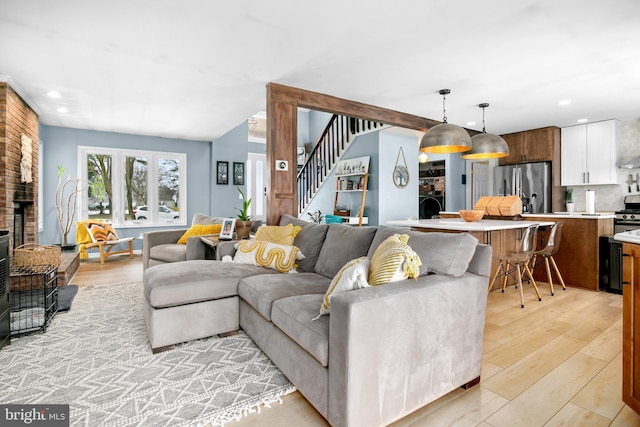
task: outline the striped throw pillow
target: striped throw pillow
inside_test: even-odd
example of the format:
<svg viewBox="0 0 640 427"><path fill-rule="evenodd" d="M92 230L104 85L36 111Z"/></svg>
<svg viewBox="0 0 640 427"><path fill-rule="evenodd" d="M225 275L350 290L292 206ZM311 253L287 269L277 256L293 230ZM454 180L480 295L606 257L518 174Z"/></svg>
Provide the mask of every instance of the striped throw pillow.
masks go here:
<svg viewBox="0 0 640 427"><path fill-rule="evenodd" d="M419 268L422 263L416 252L415 253L407 243L410 237L406 234L394 234L381 243L373 254L369 271L368 282L371 286L380 285L409 278L417 278L419 275Z"/></svg>
<svg viewBox="0 0 640 427"><path fill-rule="evenodd" d="M284 226L262 226L257 229L254 239L285 245L292 246L295 238L302 228L299 226L294 226L292 223Z"/></svg>

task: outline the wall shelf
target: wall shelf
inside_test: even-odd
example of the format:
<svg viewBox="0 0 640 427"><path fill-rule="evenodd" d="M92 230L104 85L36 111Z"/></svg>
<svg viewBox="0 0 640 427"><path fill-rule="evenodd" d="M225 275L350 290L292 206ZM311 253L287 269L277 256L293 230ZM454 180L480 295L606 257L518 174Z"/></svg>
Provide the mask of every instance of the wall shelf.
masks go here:
<svg viewBox="0 0 640 427"><path fill-rule="evenodd" d="M336 192L334 204L334 215L344 216L347 221L342 221L345 223L361 226L368 223L368 219L364 216L364 212L368 182L368 175L370 156L365 156L357 158L341 160L337 163L336 170ZM352 198L353 193L361 194L360 204L356 216L351 216L351 208L345 209L344 203L339 203L339 196L342 192L348 198ZM350 202L346 206L351 206ZM345 194L351 193L350 196Z"/></svg>

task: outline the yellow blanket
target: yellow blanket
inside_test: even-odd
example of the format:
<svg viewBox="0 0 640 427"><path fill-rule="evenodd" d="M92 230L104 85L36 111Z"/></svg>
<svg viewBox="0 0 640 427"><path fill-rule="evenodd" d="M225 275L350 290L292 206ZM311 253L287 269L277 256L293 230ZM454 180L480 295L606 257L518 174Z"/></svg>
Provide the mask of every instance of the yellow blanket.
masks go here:
<svg viewBox="0 0 640 427"><path fill-rule="evenodd" d="M85 227L85 222L94 222L97 220L84 220L76 222L76 242L79 246L80 259L88 259L88 254L86 248L87 244L93 243L86 226Z"/></svg>

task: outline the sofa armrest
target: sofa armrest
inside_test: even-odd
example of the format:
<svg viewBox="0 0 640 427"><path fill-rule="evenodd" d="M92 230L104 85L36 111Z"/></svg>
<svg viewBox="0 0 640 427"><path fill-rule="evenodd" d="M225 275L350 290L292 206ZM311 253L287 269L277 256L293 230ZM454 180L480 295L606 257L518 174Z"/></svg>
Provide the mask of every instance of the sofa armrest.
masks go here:
<svg viewBox="0 0 640 427"><path fill-rule="evenodd" d="M432 275L340 294L332 297L330 320L328 411L330 425L357 426L386 425L480 376L482 363L482 343L486 306L488 277L466 273L459 277Z"/></svg>
<svg viewBox="0 0 640 427"><path fill-rule="evenodd" d="M186 260L205 260L205 245L201 240L200 236L193 236L187 238L186 249Z"/></svg>
<svg viewBox="0 0 640 427"><path fill-rule="evenodd" d="M473 273L487 277L490 277L491 272L492 258L492 248L490 245L482 244L478 244L476 248L476 252L471 260L467 272Z"/></svg>
<svg viewBox="0 0 640 427"><path fill-rule="evenodd" d="M238 241L236 240L229 241L220 241L217 246L216 255L216 259L221 261L224 256L228 255L232 257L235 255L236 250L235 246Z"/></svg>
<svg viewBox="0 0 640 427"><path fill-rule="evenodd" d="M150 249L154 246L162 244L177 243L178 239L184 234L187 229L173 229L169 230L163 230L147 232L143 233L143 270L147 269L150 257Z"/></svg>

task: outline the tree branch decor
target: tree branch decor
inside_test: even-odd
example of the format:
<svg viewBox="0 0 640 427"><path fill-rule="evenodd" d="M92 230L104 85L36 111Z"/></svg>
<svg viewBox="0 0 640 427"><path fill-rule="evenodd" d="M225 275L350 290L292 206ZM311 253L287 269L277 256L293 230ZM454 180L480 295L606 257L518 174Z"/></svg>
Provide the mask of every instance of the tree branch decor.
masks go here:
<svg viewBox="0 0 640 427"><path fill-rule="evenodd" d="M63 166L59 165L57 174L58 178L55 195L55 203L58 223L62 238L62 248L68 245L67 238L73 224L77 206L77 194L83 190L80 186L81 182L80 178L73 178L69 177L63 181L63 176L67 170Z"/></svg>

